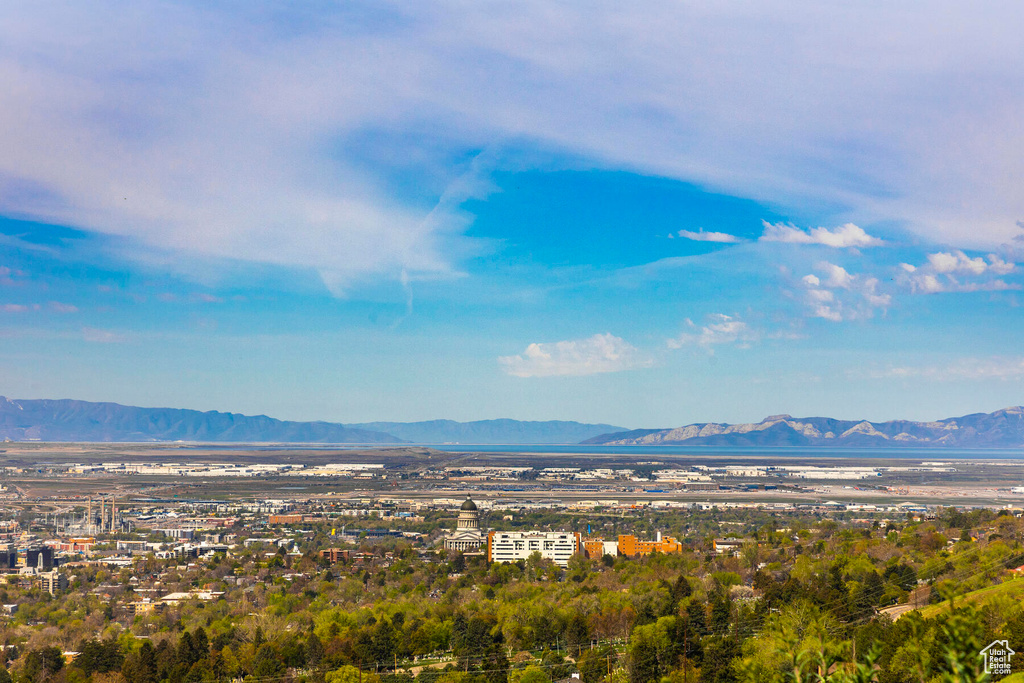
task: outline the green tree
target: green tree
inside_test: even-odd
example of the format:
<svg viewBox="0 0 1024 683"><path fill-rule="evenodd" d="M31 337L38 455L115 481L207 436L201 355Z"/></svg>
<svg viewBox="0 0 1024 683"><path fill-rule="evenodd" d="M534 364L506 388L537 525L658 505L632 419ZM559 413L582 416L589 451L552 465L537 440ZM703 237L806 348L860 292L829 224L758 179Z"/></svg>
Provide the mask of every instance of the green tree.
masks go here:
<svg viewBox="0 0 1024 683"><path fill-rule="evenodd" d="M590 632L590 628L586 617L578 612L574 612L567 623L565 631L565 637L568 651L572 654L574 653L579 654L583 648L589 645L591 637Z"/></svg>
<svg viewBox="0 0 1024 683"><path fill-rule="evenodd" d="M285 666L274 649L270 644L265 643L259 647L254 656L252 674L258 678L271 678L282 675L285 670Z"/></svg>
<svg viewBox="0 0 1024 683"><path fill-rule="evenodd" d="M345 665L329 672L325 676L325 683L366 683L380 683L380 678L374 674L364 673L361 675L357 667L349 665Z"/></svg>
<svg viewBox="0 0 1024 683"><path fill-rule="evenodd" d="M752 683L810 682L829 671L832 663L840 660L845 652L845 644L839 640L840 626L831 616L822 613L819 608L809 603L804 602L784 608L780 614L774 615L766 622L761 635L746 642L743 648L743 656L735 667L743 680Z"/></svg>
<svg viewBox="0 0 1024 683"><path fill-rule="evenodd" d="M608 673L610 666L614 664L616 657L613 649L596 649L594 650L585 650L577 662L577 667L579 671L582 683L599 683Z"/></svg>
<svg viewBox="0 0 1024 683"><path fill-rule="evenodd" d="M705 604L696 600L692 600L686 607L686 618L688 622L688 630L690 637L706 635L707 631L706 616L706 609Z"/></svg>
<svg viewBox="0 0 1024 683"><path fill-rule="evenodd" d="M654 623L636 627L633 631L629 646L627 663L630 683L648 683L659 680L675 664L676 654L674 644L671 636L675 631L675 617L662 617Z"/></svg>
<svg viewBox="0 0 1024 683"><path fill-rule="evenodd" d="M549 683L551 679L545 670L535 665L530 665L518 675L518 679L514 683Z"/></svg>
<svg viewBox="0 0 1024 683"><path fill-rule="evenodd" d="M729 628L731 619L731 602L727 597L719 595L713 598L711 602L711 608L710 629L712 633L719 634L723 634L727 632Z"/></svg>
<svg viewBox="0 0 1024 683"><path fill-rule="evenodd" d="M100 641L95 639L86 642L79 646L79 654L74 661L74 666L80 669L87 675L94 673L105 673L120 670L123 664L124 658L119 645L115 640Z"/></svg>
<svg viewBox="0 0 1024 683"><path fill-rule="evenodd" d="M731 683L738 680L733 664L735 659L740 655L740 645L734 637L713 635L708 637L704 644L701 671L701 683Z"/></svg>
<svg viewBox="0 0 1024 683"><path fill-rule="evenodd" d="M56 647L51 646L36 650L32 650L27 654L22 674L25 680L37 683L47 680L64 668L64 659L60 649Z"/></svg>
<svg viewBox="0 0 1024 683"><path fill-rule="evenodd" d="M319 666L324 657L325 652L323 643L315 633L311 633L308 638L305 645L306 653L306 664L311 667Z"/></svg>
<svg viewBox="0 0 1024 683"><path fill-rule="evenodd" d="M157 663L155 651L149 640L144 640L138 651L127 656L123 663L121 671L123 676L129 681L141 683L155 683L157 679Z"/></svg>

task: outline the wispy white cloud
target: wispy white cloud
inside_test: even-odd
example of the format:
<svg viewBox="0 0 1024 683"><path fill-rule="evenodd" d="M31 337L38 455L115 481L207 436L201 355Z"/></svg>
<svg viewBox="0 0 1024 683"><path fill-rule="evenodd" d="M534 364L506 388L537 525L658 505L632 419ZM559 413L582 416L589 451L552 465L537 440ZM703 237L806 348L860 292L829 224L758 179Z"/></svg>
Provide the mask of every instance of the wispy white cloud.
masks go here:
<svg viewBox="0 0 1024 683"><path fill-rule="evenodd" d="M519 355L498 357L498 361L508 375L519 377L582 376L628 370L650 366L652 361L626 341L609 333L597 334L585 339L545 343L532 343Z"/></svg>
<svg viewBox="0 0 1024 683"><path fill-rule="evenodd" d="M81 330L83 340L88 342L97 343L124 343L130 340L130 336L126 333L90 327L83 327Z"/></svg>
<svg viewBox="0 0 1024 683"><path fill-rule="evenodd" d="M823 282L826 287L850 289L856 278L842 267L829 262L822 262L817 265L825 274L827 279Z"/></svg>
<svg viewBox="0 0 1024 683"><path fill-rule="evenodd" d="M996 254L989 254L986 259L980 256L971 257L958 250L950 252L939 252L928 254L926 263L919 266L907 263L900 263L899 282L915 293L930 294L950 292L1007 291L1021 288L1017 284L1007 282L999 277L1016 272L1016 264L1008 262Z"/></svg>
<svg viewBox="0 0 1024 683"><path fill-rule="evenodd" d="M893 378L902 378L938 381L981 380L1024 380L1024 357L1014 357L966 358L957 359L945 364L915 366L911 365L893 365L880 369L869 370L865 373L858 371L851 373L856 375L865 374L874 379Z"/></svg>
<svg viewBox="0 0 1024 683"><path fill-rule="evenodd" d="M912 231L953 244L1009 243L1024 209L1018 185L1005 179L1024 176L1024 142L1014 113L1024 107L1024 89L1010 87L1019 77L1019 10L1012 2L978 8L950 2L927 14L896 5L818 5L806 11L758 4L697 6L666 2L637 15L615 5L469 5L436 3L318 5L302 14L249 5L136 3L128 13L119 5L20 3L8 9L0 26L0 211L131 237L148 245L212 256L316 268L340 292L348 279L365 275L448 274L456 270L467 216L456 211L438 212L389 192L388 175L415 169L426 182L454 182L454 157L502 141L694 183L718 191L793 206L806 199L842 204L858 215L905 220ZM845 227L818 233L782 227L771 232L783 239L843 246L872 246L874 239ZM954 31L957 44L933 48ZM896 27L894 33L869 30L879 24Z"/></svg>
<svg viewBox="0 0 1024 683"><path fill-rule="evenodd" d="M738 243L742 241L739 237L727 233L711 231L705 231L702 229L696 232L687 230L679 230L677 235L685 239L696 241L724 243Z"/></svg>
<svg viewBox="0 0 1024 683"><path fill-rule="evenodd" d="M30 311L39 311L43 309L43 305L38 303L26 304L13 304L9 303L0 305L0 311L12 313L18 313ZM78 306L57 301L52 301L47 304L49 310L59 313L69 314L79 312Z"/></svg>
<svg viewBox="0 0 1024 683"><path fill-rule="evenodd" d="M799 244L814 244L837 248L854 248L879 246L883 244L882 240L868 234L860 227L852 223L848 223L831 230L823 227L812 228L806 231L794 226L780 223L773 224L763 221L764 231L759 240L769 242L779 242Z"/></svg>
<svg viewBox="0 0 1024 683"><path fill-rule="evenodd" d="M979 257L973 258L968 257L961 251L953 253L940 252L927 255L928 261L934 271L938 273L966 273L980 275L986 271L987 265L983 258Z"/></svg>
<svg viewBox="0 0 1024 683"><path fill-rule="evenodd" d="M20 286L26 284L28 273L22 270L0 265L0 285L7 286Z"/></svg>
<svg viewBox="0 0 1024 683"><path fill-rule="evenodd" d="M698 327L692 320L687 319L685 323L688 329L678 336L667 341L667 346L672 349L677 349L689 346L698 346L710 351L713 347L721 345L735 344L744 348L757 340L758 336L755 331L750 328L747 323L733 316L722 314L709 315L706 324Z"/></svg>
<svg viewBox="0 0 1024 683"><path fill-rule="evenodd" d="M892 295L879 291L879 280L872 276L860 274L851 274L843 267L823 260L815 266L821 275L809 274L801 278L810 315L834 322L868 318L874 314L875 309L883 309L891 305Z"/></svg>
<svg viewBox="0 0 1024 683"><path fill-rule="evenodd" d="M870 306L878 308L884 308L889 306L892 302L892 295L885 293L878 293L879 279L872 277L865 277L862 281L861 293L865 300Z"/></svg>

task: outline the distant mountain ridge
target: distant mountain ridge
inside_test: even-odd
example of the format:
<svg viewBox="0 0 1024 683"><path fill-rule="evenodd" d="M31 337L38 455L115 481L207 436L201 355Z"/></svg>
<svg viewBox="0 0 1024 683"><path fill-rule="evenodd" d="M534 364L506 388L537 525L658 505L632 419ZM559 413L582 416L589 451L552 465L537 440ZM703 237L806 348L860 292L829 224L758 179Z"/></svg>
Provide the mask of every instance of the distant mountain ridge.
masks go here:
<svg viewBox="0 0 1024 683"><path fill-rule="evenodd" d="M1012 407L990 413L979 413L929 422L899 420L876 422L817 417L795 418L788 415L773 415L756 424L698 423L671 429L641 429L628 431L612 425L557 421L522 421L503 419L462 422L439 420L409 423L393 422L343 423L282 421L267 416L167 408L147 408L65 399L14 400L0 396L0 439L15 441L145 442L180 441L256 443L344 443L348 444L455 443L484 445L523 444L662 445L884 447L900 446L984 448L1024 448L1024 407Z"/></svg>
<svg viewBox="0 0 1024 683"><path fill-rule="evenodd" d="M522 444L527 445L550 444L574 444L611 431L622 431L621 427L604 424L587 424L569 421L520 421L508 419L497 419L467 422L457 422L449 420L438 420L408 423L388 422L372 422L346 425L353 428L385 432L409 442L430 444L451 443L474 444Z"/></svg>
<svg viewBox="0 0 1024 683"><path fill-rule="evenodd" d="M697 423L672 429L642 430L606 434L583 441L587 444L610 445L669 445L756 446L796 446L869 447L888 446L987 448L1007 448L1024 447L1024 407L1017 406L989 413L979 413L929 422L899 420L875 422L816 417L794 418L788 415L773 415L758 423L735 424L719 423Z"/></svg>
<svg viewBox="0 0 1024 683"><path fill-rule="evenodd" d="M213 411L204 412L184 409L146 408L73 400L15 400L0 396L0 439L18 441L123 442L150 441L259 442L302 443L401 443L400 439L385 433L350 428L340 424L321 422L294 422L278 420L264 416L251 416Z"/></svg>
<svg viewBox="0 0 1024 683"><path fill-rule="evenodd" d="M60 399L15 400L0 396L0 440L78 442L153 442L178 441L257 443L356 443L360 444L435 443L506 444L556 444L577 443L585 439L622 428L605 424L592 425L565 421L527 422L505 419L461 423L448 420L409 423L381 422L358 424L283 421L265 416L249 416L233 413L164 408L143 408L110 403Z"/></svg>

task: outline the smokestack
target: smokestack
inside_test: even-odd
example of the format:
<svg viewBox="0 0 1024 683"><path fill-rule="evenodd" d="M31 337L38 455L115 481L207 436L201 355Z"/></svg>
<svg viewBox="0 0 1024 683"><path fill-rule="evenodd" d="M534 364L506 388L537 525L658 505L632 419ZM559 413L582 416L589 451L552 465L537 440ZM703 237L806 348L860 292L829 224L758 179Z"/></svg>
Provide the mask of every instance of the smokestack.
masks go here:
<svg viewBox="0 0 1024 683"><path fill-rule="evenodd" d="M116 533L118 525L117 524L117 518L116 497L112 499L111 522L111 531Z"/></svg>
<svg viewBox="0 0 1024 683"><path fill-rule="evenodd" d="M658 543L660 543L662 539L662 536L661 531L658 531L656 535L656 539Z"/></svg>

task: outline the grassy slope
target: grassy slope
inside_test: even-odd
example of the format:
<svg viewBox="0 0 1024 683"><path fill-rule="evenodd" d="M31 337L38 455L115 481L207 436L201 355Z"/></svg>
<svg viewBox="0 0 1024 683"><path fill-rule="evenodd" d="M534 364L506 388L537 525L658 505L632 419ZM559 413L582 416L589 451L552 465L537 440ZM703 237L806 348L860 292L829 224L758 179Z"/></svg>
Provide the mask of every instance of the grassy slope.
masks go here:
<svg viewBox="0 0 1024 683"><path fill-rule="evenodd" d="M970 603L984 603L999 597L1006 597L1017 599L1024 597L1024 577L1017 577L1000 584L973 591L955 598L955 603L960 604L965 602ZM931 605L920 610L921 615L926 618L935 616L948 607L948 601L939 604Z"/></svg>

